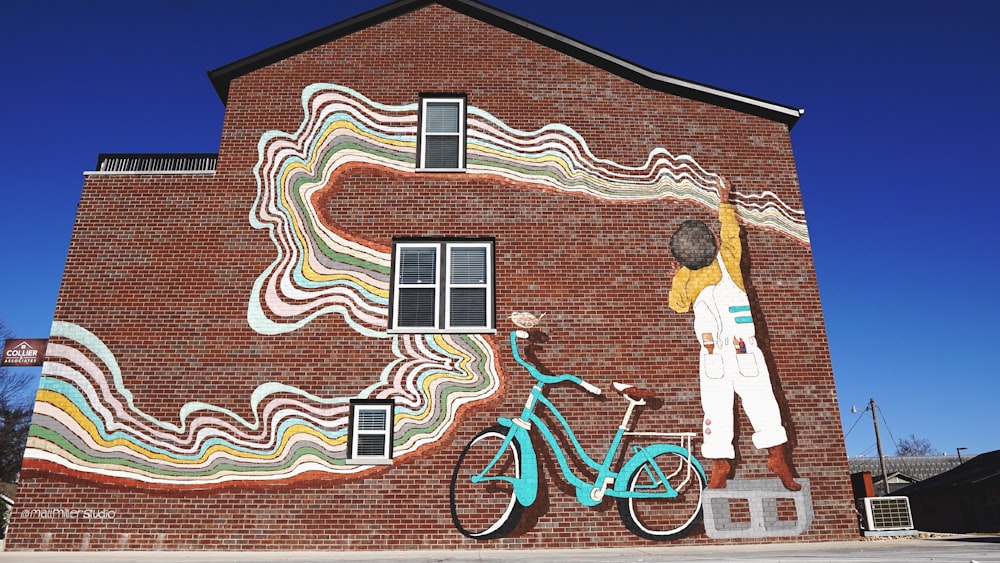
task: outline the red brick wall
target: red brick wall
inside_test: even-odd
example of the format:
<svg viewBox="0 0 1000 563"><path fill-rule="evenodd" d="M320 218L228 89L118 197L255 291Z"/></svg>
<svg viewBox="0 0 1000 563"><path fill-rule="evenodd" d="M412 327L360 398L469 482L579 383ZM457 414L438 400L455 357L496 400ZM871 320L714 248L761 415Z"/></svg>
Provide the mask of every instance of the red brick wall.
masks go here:
<svg viewBox="0 0 1000 563"><path fill-rule="evenodd" d="M117 357L140 409L174 423L180 405L203 399L250 417L248 394L265 381L280 381L319 395L359 392L368 382L348 374L377 374L392 357L384 342L362 338L331 314L290 333L271 337L253 332L245 318L252 282L274 257L266 232L251 228L246 217L257 193L253 174L260 136L268 130L296 131L302 119L301 90L317 82L340 83L384 104L414 103L421 92L456 92L513 127L528 130L559 122L578 131L598 157L637 167L656 146L691 156L705 169L728 176L744 193L774 192L792 207L802 207L788 132L781 124L650 90L519 37L433 5L245 75L232 83L221 142L218 172L212 176L89 176L85 184L55 315L100 335ZM507 313L523 309L548 313L544 327L550 338L541 358L554 371L577 373L608 391L611 381L629 382L660 391L665 406L641 414L640 430L697 431L701 423L697 355L690 319L666 308L671 277L678 266L669 256L668 237L683 219L698 218L719 226L711 210L674 201L618 203L536 189L513 182L459 174L413 175L360 166L339 176L323 197L324 218L356 237L387 247L395 236L495 236L500 359L513 382L498 401L474 408L441 446L360 480L319 480L291 485L168 492L97 484L36 469L23 473L7 549L363 549L479 547L453 529L448 510L448 478L463 445L482 427L519 411L531 383L509 356ZM811 483L815 520L807 533L780 541L851 540L857 533L828 348L810 248L769 230L745 228L750 268L746 273L767 331L757 333L768 346L795 469ZM486 544L497 547L587 547L645 544L624 529L610 500L593 509L582 508L545 455L543 497L534 509L535 525L521 534ZM559 387L548 395L561 405L585 446L594 453L609 440L625 406L615 395L598 400L576 389ZM752 448L750 423L742 413L738 421L738 478L768 477L765 454ZM67 505L116 511L113 519L19 519L19 510ZM677 543L713 542L700 532Z"/></svg>

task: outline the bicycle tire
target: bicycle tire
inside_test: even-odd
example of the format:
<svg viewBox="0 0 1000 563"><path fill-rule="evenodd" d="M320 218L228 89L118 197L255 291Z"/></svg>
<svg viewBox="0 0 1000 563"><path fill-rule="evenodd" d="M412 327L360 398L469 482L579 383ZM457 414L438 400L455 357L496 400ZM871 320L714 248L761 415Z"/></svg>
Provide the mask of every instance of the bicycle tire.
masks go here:
<svg viewBox="0 0 1000 563"><path fill-rule="evenodd" d="M487 540L505 536L515 528L523 515L524 507L515 496L512 483L504 481L491 481L472 483L471 477L479 473L492 459L502 445L510 429L497 425L485 429L475 436L466 446L456 462L449 487L449 499L452 521L458 531L467 537L478 540ZM508 444L507 450L488 475L492 476L503 475L516 478L521 476L520 444L516 438Z"/></svg>
<svg viewBox="0 0 1000 563"><path fill-rule="evenodd" d="M686 455L676 452L663 452L653 458L673 488L681 487L676 497L645 498L621 497L616 500L621 518L626 528L637 536L654 541L670 541L685 537L701 522L703 515L702 497L706 484L702 474ZM646 492L667 491L648 461L638 466L627 478L627 491L632 492ZM682 488L680 484L686 477L690 479Z"/></svg>

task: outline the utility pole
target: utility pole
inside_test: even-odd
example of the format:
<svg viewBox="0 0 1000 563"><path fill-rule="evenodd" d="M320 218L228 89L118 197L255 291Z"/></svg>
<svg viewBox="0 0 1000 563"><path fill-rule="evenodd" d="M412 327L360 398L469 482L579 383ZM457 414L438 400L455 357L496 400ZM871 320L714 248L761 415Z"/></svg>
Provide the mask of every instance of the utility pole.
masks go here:
<svg viewBox="0 0 1000 563"><path fill-rule="evenodd" d="M876 406L874 398L870 398L870 409L872 413L877 447L882 475L882 479L884 488L884 494L889 495L888 478L884 456L880 438L878 422L877 419Z"/></svg>

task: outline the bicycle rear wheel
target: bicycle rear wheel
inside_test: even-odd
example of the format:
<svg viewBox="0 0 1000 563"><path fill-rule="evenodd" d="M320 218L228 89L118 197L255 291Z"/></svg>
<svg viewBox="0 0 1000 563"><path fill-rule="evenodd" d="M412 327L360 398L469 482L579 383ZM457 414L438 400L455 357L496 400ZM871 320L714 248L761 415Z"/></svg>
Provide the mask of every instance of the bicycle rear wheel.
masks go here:
<svg viewBox="0 0 1000 563"><path fill-rule="evenodd" d="M525 509L515 496L512 483L508 481L487 480L473 483L472 477L479 474L491 461L503 445L509 429L498 425L486 429L471 440L459 457L454 469L450 486L450 506L453 523L460 533L468 537L479 540L486 540L505 536L517 525ZM515 438L507 446L499 459L486 474L487 478L500 476L517 479L521 477L521 465L519 445Z"/></svg>
<svg viewBox="0 0 1000 563"><path fill-rule="evenodd" d="M702 519L702 492L706 485L702 473L691 462L685 453L665 452L656 456L653 461L659 467L660 472L649 462L643 463L627 476L628 491L642 493L667 493L667 484L678 493L676 497L643 498L621 497L616 500L622 522L631 532L643 538L658 541L674 540L688 535Z"/></svg>

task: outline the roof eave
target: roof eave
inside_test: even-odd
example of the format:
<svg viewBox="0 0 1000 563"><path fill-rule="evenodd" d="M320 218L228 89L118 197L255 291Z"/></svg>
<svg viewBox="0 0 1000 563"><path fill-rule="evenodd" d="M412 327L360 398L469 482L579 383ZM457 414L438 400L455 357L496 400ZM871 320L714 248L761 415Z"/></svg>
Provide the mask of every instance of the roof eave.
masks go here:
<svg viewBox="0 0 1000 563"><path fill-rule="evenodd" d="M228 102L229 83L238 77L318 46L399 16L434 2L436 0L398 0L331 25L279 44L215 69L208 71L208 76L224 105Z"/></svg>
<svg viewBox="0 0 1000 563"><path fill-rule="evenodd" d="M556 32L493 7L471 0L399 0L270 48L208 72L209 77L224 104L227 102L230 82L238 77L307 50L431 4L435 3L559 51L587 63L651 89L703 102L782 123L791 129L803 114L804 110L656 72Z"/></svg>

